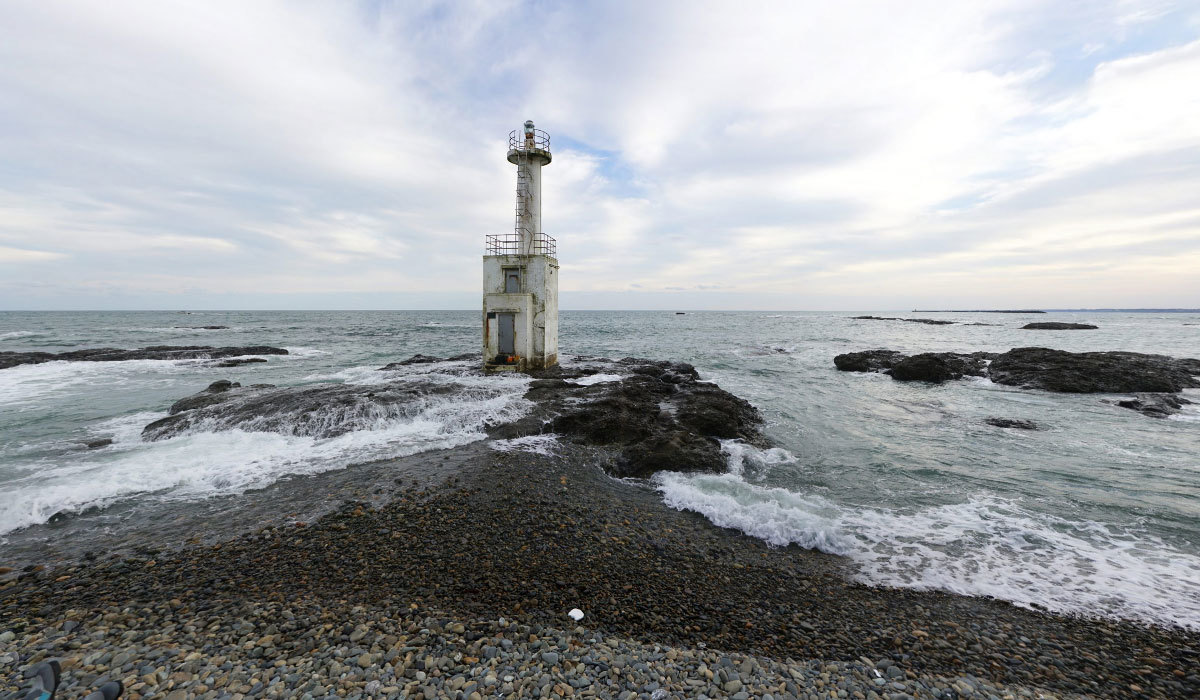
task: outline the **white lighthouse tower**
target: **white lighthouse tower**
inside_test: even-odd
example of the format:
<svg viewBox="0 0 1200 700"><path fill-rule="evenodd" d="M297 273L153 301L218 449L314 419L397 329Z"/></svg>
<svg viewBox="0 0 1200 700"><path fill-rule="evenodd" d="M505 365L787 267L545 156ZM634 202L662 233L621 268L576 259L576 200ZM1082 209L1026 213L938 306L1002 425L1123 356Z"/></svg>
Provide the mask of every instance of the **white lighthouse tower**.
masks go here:
<svg viewBox="0 0 1200 700"><path fill-rule="evenodd" d="M513 234L487 235L486 252L483 258L483 357L485 369L489 371L519 371L548 368L557 364L558 344L558 265L555 240L544 233L541 227L541 171L551 160L549 135L527 120L522 129L510 133L507 160L517 166L515 226Z"/></svg>

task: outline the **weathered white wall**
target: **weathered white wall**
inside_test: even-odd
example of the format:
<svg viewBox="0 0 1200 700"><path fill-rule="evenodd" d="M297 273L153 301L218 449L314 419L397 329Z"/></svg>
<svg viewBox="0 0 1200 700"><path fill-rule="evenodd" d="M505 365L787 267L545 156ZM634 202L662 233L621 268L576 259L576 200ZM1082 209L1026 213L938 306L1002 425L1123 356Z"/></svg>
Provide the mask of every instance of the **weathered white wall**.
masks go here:
<svg viewBox="0 0 1200 700"><path fill-rule="evenodd" d="M483 352L485 364L491 361L499 352L497 325L495 319L488 319L488 313L511 312L517 314L515 321L516 331L515 350L524 359L517 369L536 369L552 366L557 363L558 345L558 265L555 259L545 256L483 256ZM522 267L522 291L518 293L504 293L504 267Z"/></svg>

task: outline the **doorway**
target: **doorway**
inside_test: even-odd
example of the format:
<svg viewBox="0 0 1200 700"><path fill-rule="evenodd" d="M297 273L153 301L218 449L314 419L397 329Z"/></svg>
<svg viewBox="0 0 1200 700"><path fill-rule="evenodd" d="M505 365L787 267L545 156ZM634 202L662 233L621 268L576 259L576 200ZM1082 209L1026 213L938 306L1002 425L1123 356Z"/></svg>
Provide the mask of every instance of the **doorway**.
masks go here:
<svg viewBox="0 0 1200 700"><path fill-rule="evenodd" d="M515 313L497 313L498 331L498 352L503 355L510 355L515 354Z"/></svg>

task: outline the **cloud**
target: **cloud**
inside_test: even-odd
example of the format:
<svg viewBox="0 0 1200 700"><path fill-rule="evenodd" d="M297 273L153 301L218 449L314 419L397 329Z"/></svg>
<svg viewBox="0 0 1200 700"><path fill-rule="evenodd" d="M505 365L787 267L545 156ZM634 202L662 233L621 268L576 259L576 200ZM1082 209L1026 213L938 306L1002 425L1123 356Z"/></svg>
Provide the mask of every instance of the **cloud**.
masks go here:
<svg viewBox="0 0 1200 700"><path fill-rule="evenodd" d="M571 3L259 3L220 5L148 1L112 4L12 2L0 9L0 250L0 266L9 286L4 303L19 308L44 292L66 306L89 303L87 288L113 289L123 304L152 304L159 294L231 294L230 305L278 307L282 292L310 304L314 294L356 293L398 302L441 291L457 305L478 290L483 235L511 229L513 173L504 156L506 133L529 116L551 132L556 151L544 184L546 229L559 240L564 296L611 308L668 289L703 295L710 306L858 307L871 294L884 306L972 296L976 305L1010 306L1017 294L1030 305L1200 305L1200 277L1184 268L1200 254L1195 192L1200 190L1200 94L1183 88L1200 76L1200 12L1182 2L1033 3L1022 0L969 3Z"/></svg>

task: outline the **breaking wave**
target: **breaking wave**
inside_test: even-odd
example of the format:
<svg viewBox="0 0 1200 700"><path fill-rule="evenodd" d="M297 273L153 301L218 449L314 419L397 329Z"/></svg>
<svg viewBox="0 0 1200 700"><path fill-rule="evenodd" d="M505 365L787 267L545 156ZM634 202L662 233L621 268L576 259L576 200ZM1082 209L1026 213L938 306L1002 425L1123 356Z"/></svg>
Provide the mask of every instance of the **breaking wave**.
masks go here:
<svg viewBox="0 0 1200 700"><path fill-rule="evenodd" d="M529 380L507 377L455 377L443 375L423 382L460 383L455 392L432 392L407 409L381 413L334 406L313 420L323 424L349 422L354 429L329 438L297 433L285 420L262 431L232 426L218 418L190 425L179 435L151 442L142 440L141 429L164 413L137 413L95 425L91 431L96 437L110 437L114 444L102 450L83 452L69 462L46 456L44 464L30 463L0 496L0 534L47 521L55 515L105 507L130 497L150 497L162 500L186 500L233 494L264 487L288 475L314 474L368 462L457 446L485 439L487 425L520 419L532 406L522 397Z"/></svg>
<svg viewBox="0 0 1200 700"><path fill-rule="evenodd" d="M796 545L850 558L857 566L860 581L874 585L943 590L965 595L992 596L1026 607L1040 607L1067 614L1129 618L1151 623L1200 629L1200 557L1181 551L1157 537L1132 529L1034 512L998 497L972 497L964 502L912 510L890 509L837 504L819 496L750 483L745 475L790 460L785 450L762 450L739 443L725 443L731 471L721 475L660 472L653 481L668 506L698 512L718 526L736 529L776 546Z"/></svg>

